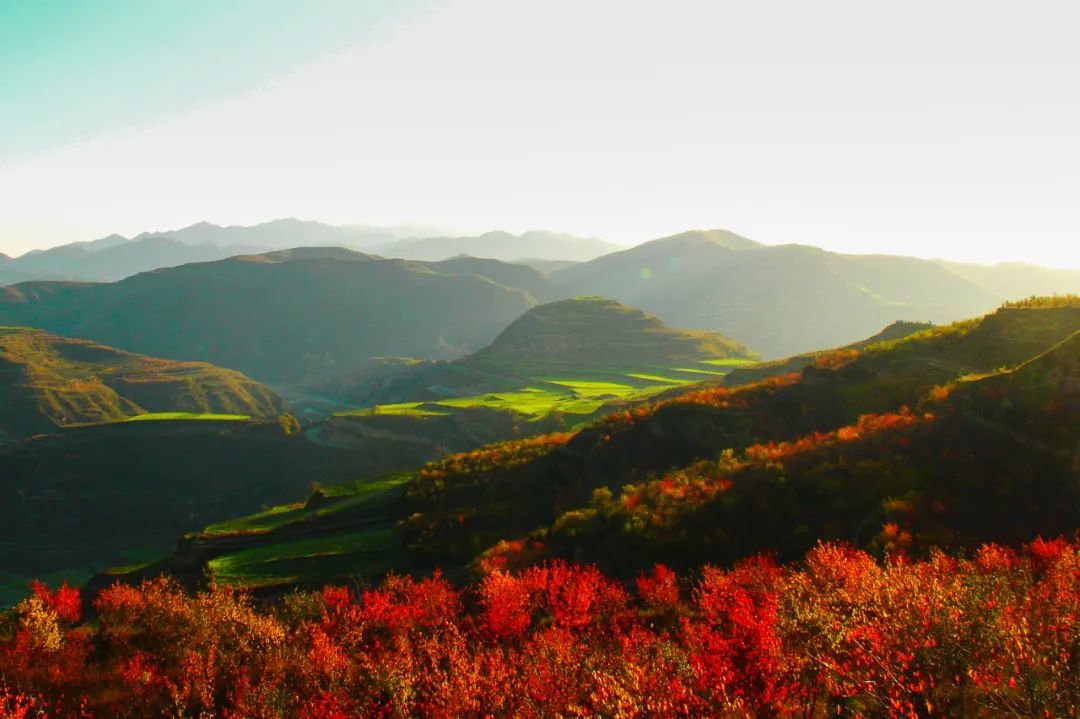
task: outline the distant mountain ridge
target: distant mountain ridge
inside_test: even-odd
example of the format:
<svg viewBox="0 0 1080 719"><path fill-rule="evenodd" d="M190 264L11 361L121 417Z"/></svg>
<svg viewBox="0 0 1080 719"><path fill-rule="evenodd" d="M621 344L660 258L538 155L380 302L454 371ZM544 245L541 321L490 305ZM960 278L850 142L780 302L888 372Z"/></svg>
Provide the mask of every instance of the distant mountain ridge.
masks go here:
<svg viewBox="0 0 1080 719"><path fill-rule="evenodd" d="M435 261L461 255L496 259L508 262L528 258L540 260L585 261L618 250L618 246L597 238L583 238L561 233L542 231L529 231L517 236L500 230L473 237L439 237L406 239L374 247L374 251L384 255L407 259Z"/></svg>
<svg viewBox="0 0 1080 719"><path fill-rule="evenodd" d="M696 231L657 240L552 273L552 280L573 294L601 294L641 308L672 325L718 330L768 357L781 357L854 342L897 320L946 322L992 310L1004 298L931 262L914 258L872 255L844 255L802 245L764 246L724 231Z"/></svg>
<svg viewBox="0 0 1080 719"><path fill-rule="evenodd" d="M518 236L498 231L474 237L394 238L394 228L340 227L296 220L280 220L252 227L220 227L204 223L166 233L144 233L129 241L117 235L28 255L0 263L0 281L20 284L39 276L113 281L146 270L218 261L234 256L279 262L287 250L291 260L376 260L380 255L413 257L413 272L422 266L441 276L477 276L530 297L527 306L578 296L602 295L648 312L669 325L720 332L768 358L786 357L856 342L894 321L945 323L991 310L1006 300L1080 290L1080 272L1019 265L977 266L884 255L845 255L803 245L770 246L722 229L692 230L579 262L543 258L561 254L591 255L611 248L606 243L548 232L531 232ZM425 358L443 358L478 348L472 341L452 349L432 327L436 350L417 342L408 353ZM399 355L399 348L372 335L370 345L373 356ZM31 290L35 295L73 292L58 286ZM341 245L365 245L359 255ZM125 328L113 327L110 337L119 339ZM506 324L517 316L503 307ZM408 324L413 316L397 315Z"/></svg>
<svg viewBox="0 0 1080 719"><path fill-rule="evenodd" d="M464 254L508 260L527 256L555 260L591 259L617 247L603 241L541 231L532 231L519 236L497 231L474 237L457 237L447 234L445 229L415 225L380 227L361 225L338 226L317 222L286 218L249 226L223 226L201 222L176 230L144 232L130 238L115 234L96 240L76 242L44 250L36 250L1 263L0 286L29 280L70 280L115 281L141 272L196 262L214 261L242 254L256 254L298 247L338 247L373 251L384 256L420 260L442 260Z"/></svg>

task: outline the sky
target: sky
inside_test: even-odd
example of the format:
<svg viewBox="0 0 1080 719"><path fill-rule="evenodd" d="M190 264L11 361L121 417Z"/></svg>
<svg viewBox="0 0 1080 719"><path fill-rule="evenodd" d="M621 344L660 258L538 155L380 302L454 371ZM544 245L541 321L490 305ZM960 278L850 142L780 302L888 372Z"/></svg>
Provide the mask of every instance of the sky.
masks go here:
<svg viewBox="0 0 1080 719"><path fill-rule="evenodd" d="M798 242L843 252L903 254L980 262L1015 260L1080 269L1080 42L1080 4L1073 2L797 0L377 0L1 0L0 5L0 252L10 253L113 234L170 229L205 220L221 224L251 224L286 216L344 224L421 223L466 231L548 229L635 243L693 228L723 227L768 244Z"/></svg>

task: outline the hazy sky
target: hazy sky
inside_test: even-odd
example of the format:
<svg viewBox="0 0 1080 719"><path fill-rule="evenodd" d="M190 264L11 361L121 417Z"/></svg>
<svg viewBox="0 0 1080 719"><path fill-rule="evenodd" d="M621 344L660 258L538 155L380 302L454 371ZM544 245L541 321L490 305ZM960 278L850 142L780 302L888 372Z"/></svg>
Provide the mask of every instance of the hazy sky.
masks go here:
<svg viewBox="0 0 1080 719"><path fill-rule="evenodd" d="M546 228L635 243L694 227L725 227L767 243L800 242L849 252L886 252L982 261L1013 259L1080 268L1080 3L915 0L899 3L848 1L428 0L423 2L338 0L97 0L1 0L0 5L0 250L10 254L62 242L183 226L200 220L245 225L287 215L336 223L387 224L410 221L474 230Z"/></svg>

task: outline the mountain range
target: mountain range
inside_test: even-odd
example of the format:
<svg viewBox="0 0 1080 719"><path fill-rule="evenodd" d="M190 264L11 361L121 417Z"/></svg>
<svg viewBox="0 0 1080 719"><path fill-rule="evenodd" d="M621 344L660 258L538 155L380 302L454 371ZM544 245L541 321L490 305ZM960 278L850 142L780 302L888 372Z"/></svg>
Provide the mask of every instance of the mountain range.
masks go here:
<svg viewBox="0 0 1080 719"><path fill-rule="evenodd" d="M552 253L592 255L605 249L592 241L547 233L491 233L475 238L391 239L392 231L282 220L257 226L223 228L204 223L170 233L144 234L130 241L117 236L28 255L0 264L0 273L45 272L50 263L57 274L125 275L148 265L174 265L194 258L211 260L145 272L108 284L22 282L6 288L0 302L0 321L39 327L57 334L88 338L128 350L176 359L201 360L239 369L262 381L291 382L348 370L374 356L410 355L421 359L454 357L485 346L506 325L534 304L578 296L602 295L652 314L669 326L719 332L767 358L786 357L859 341L895 320L941 323L985 312L1012 298L1080 291L1080 272L1013 264L987 267L892 256L844 255L802 245L768 246L725 230L694 230L572 264L536 260L512 263L490 257L460 256L462 251L510 257L538 257L542 246ZM443 258L413 262L383 259L373 252ZM370 253L310 245L367 244ZM339 332L335 320L366 328L360 333ZM295 250L253 251L253 245L291 245ZM468 301L449 289L470 286ZM427 287L417 295L406 290L413 284ZM153 262L144 262L146 250L155 253ZM150 320L135 308L154 312Z"/></svg>
<svg viewBox="0 0 1080 719"><path fill-rule="evenodd" d="M617 246L598 240L542 231L532 231L519 235L502 232L491 232L475 237L449 236L443 230L416 225L402 225L384 228L362 225L336 226L294 219L282 219L251 226L222 226L201 222L178 230L142 233L132 238L114 234L97 240L73 243L44 250L31 251L17 258L0 259L0 286L24 281L55 280L116 281L141 272L190 263L214 261L238 255L255 254L298 247L340 247L374 252L389 257L422 260L442 260L464 254L507 260L538 258L549 260L586 260L614 250Z"/></svg>

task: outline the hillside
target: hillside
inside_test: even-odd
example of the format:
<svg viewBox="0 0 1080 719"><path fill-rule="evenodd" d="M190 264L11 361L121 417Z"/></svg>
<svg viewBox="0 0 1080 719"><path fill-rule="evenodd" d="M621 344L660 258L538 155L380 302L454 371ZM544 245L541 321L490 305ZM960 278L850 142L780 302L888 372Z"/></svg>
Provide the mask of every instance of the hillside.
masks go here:
<svg viewBox="0 0 1080 719"><path fill-rule="evenodd" d="M725 561L767 548L795 556L820 538L844 538L869 547L883 547L882 527L911 505L925 524L908 529L919 547L965 545L992 538L1013 541L1074 522L1075 450L1077 443L1075 337L1080 327L1080 301L1061 300L1007 307L985 317L819 358L798 374L736 388L712 387L612 415L576 433L544 436L496 445L434 462L421 470L336 489L316 506L275 510L190 537L172 563L202 566L207 575L234 583L277 584L285 577L322 581L336 576L377 574L382 566L461 568L501 541L535 537L551 553L603 562L616 572L632 572L654 557L672 562ZM680 518L668 536L647 515L629 522L639 499L618 500L625 485L642 486L641 498L672 496L695 512L697 503L714 500L724 519L684 525ZM981 406L960 402L970 392L997 400ZM487 560L531 545L510 543ZM986 484L998 475L1018 477L1017 483ZM692 548L704 526L716 536ZM1007 383L1016 396L997 393L994 383ZM723 494L740 471L737 492ZM982 514L1002 520L972 524ZM1002 411L1015 413L1003 423Z"/></svg>
<svg viewBox="0 0 1080 719"><path fill-rule="evenodd" d="M872 549L901 550L923 554L931 547L974 547L991 540L1016 545L1040 536L1069 535L1080 525L1080 497L1075 451L1080 441L1080 332L1020 367L978 379L962 380L932 393L915 412L904 411L864 416L850 426L785 442L752 445L738 454L664 473L660 478L622 487L617 495L596 494L590 507L563 515L544 536L548 554L598 562L615 572L631 572L657 561L688 568L703 562L725 562L766 550L787 561L809 551L817 541L845 541Z"/></svg>
<svg viewBox="0 0 1080 719"><path fill-rule="evenodd" d="M475 354L472 359L477 362L504 363L535 361L617 364L626 362L628 358L644 363L669 363L707 359L750 358L747 349L715 333L695 332L671 329L658 319L609 299L598 297L584 297L546 304L532 309L505 329L492 344Z"/></svg>
<svg viewBox="0 0 1080 719"><path fill-rule="evenodd" d="M561 296L561 288L554 284L546 274L530 266L513 264L497 260L466 256L463 255L444 260L423 262L424 265L433 271L445 274L476 275L487 278L499 284L509 287L522 289L541 302L546 302Z"/></svg>
<svg viewBox="0 0 1080 719"><path fill-rule="evenodd" d="M508 410L534 421L557 413L570 425L577 425L616 404L641 401L659 392L710 378L718 379L734 367L750 364L752 355L746 349L718 334L670 329L655 318L611 300L593 297L564 300L534 307L503 330L490 345L469 356L450 362L433 364L388 359L344 380L317 388L320 395L335 395L346 401L373 409L342 413L357 416L379 413L463 413L477 407Z"/></svg>
<svg viewBox="0 0 1080 719"><path fill-rule="evenodd" d="M868 338L837 348L801 354L783 359L757 363L746 367L735 368L721 379L720 383L726 386L736 386L748 384L766 379L800 372L821 358L834 354L858 350L883 342L902 339L916 333L933 329L932 323L896 321Z"/></svg>
<svg viewBox="0 0 1080 719"><path fill-rule="evenodd" d="M246 256L143 273L115 283L35 282L0 289L0 323L38 327L59 335L87 338L130 351L181 360L197 360L237 369L263 382L288 382L340 371L373 356L453 357L483 346L535 302L528 294L474 275L436 273L421 265L339 250L310 249Z"/></svg>
<svg viewBox="0 0 1080 719"><path fill-rule="evenodd" d="M843 255L800 245L764 246L725 231L695 232L660 239L552 273L552 279L573 294L600 294L648 311L671 325L718 330L772 359L851 343L896 320L943 323L989 311L1004 300L1024 297L1000 294L1011 285L990 283L992 289L963 277L935 262L903 257ZM1069 291L1060 276L1051 272L1027 274L1044 294Z"/></svg>
<svg viewBox="0 0 1080 719"><path fill-rule="evenodd" d="M177 413L272 418L286 411L285 403L273 391L235 371L196 362L178 362L129 353L86 340L64 338L27 328L0 327L0 438L26 436L67 426L118 421L152 413Z"/></svg>
<svg viewBox="0 0 1080 719"><path fill-rule="evenodd" d="M370 443L355 448L327 446L308 441L303 434L286 435L277 421L257 422L222 419L214 422L181 420L114 423L69 429L36 438L0 445L0 584L0 608L20 597L31 578L82 583L103 567L145 563L168 553L183 533L232 516L258 511L265 505L288 501L311 490L313 482L347 482L359 474L383 472L413 466L418 462L410 451Z"/></svg>

